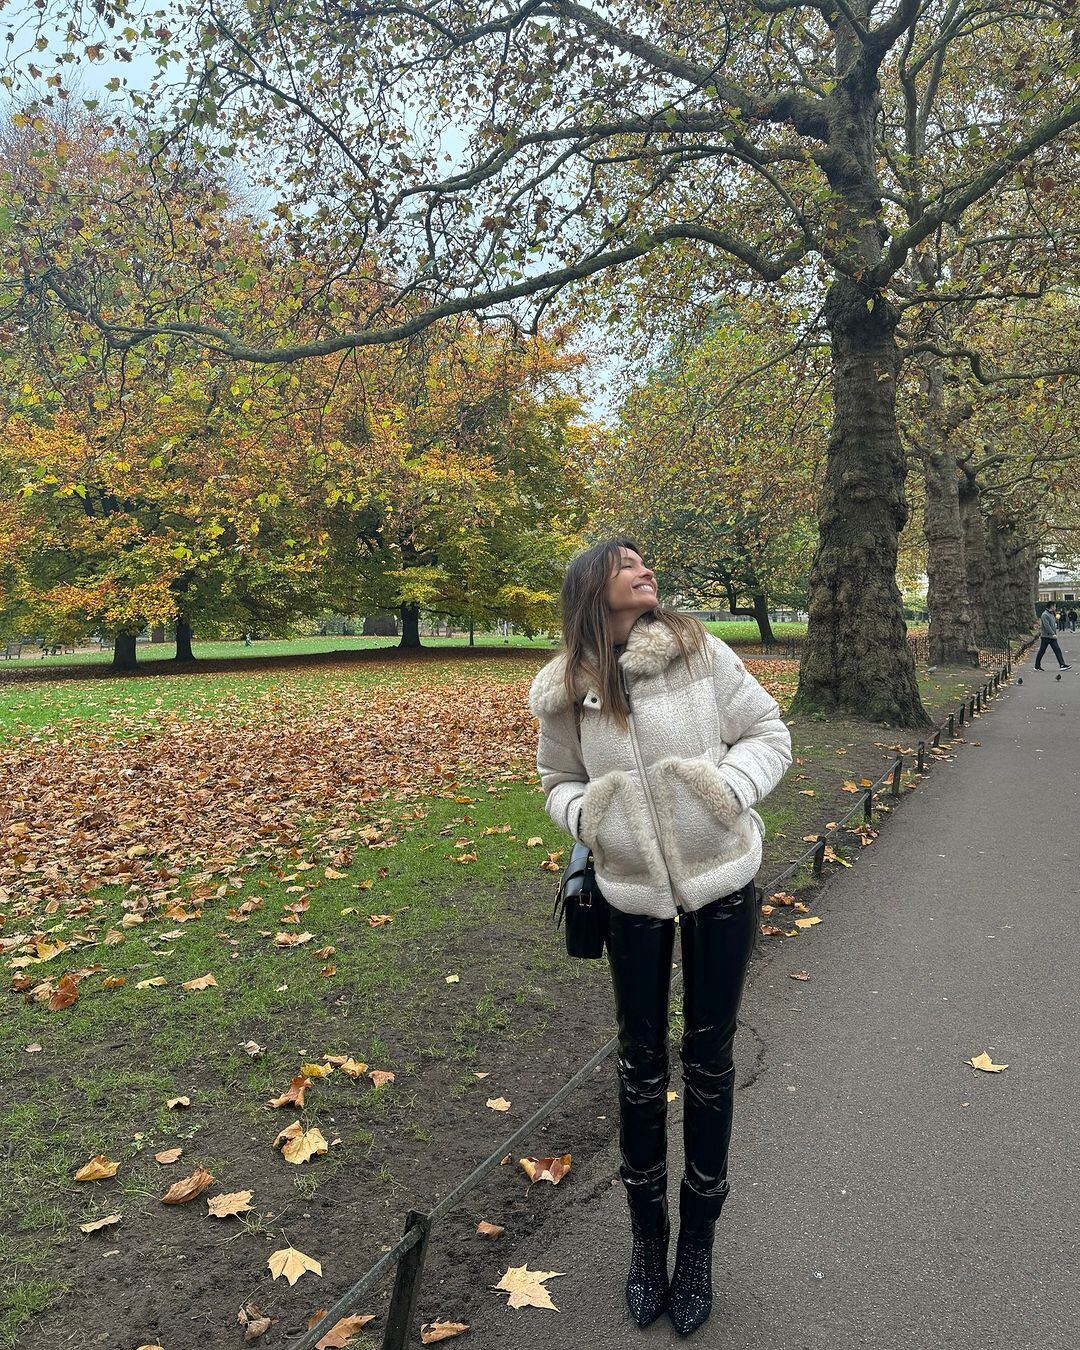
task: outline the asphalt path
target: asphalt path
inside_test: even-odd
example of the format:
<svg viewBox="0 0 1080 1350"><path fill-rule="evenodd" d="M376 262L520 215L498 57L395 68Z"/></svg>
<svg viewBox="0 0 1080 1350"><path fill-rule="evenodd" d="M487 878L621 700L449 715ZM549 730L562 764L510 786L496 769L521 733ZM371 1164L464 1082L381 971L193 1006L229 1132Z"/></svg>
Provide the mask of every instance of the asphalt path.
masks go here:
<svg viewBox="0 0 1080 1350"><path fill-rule="evenodd" d="M739 1075L730 1174L732 1193L717 1229L714 1314L692 1343L721 1350L938 1350L1076 1350L1080 1345L1077 1196L1080 1191L1077 884L1080 836L1080 637L1064 634L1062 649L1076 664L1057 681L1053 667L1034 673L1030 653L1011 685L969 729L953 760L937 764L851 868L835 879L813 905L823 922L795 938L760 942L742 1008L735 1053ZM565 1274L547 1285L560 1312L509 1308L496 1292L473 1323L472 1340L489 1348L541 1345L547 1350L625 1350L625 1346L683 1344L665 1318L642 1332L629 1321L622 1292L630 1240L615 1144L605 1154L576 1162L572 1183L553 1193L550 1222L511 1254L508 1263ZM669 1118L673 1203L681 1167L681 1098ZM984 1051L1008 1069L987 1075L964 1063ZM788 978L798 968L810 971L808 983Z"/></svg>

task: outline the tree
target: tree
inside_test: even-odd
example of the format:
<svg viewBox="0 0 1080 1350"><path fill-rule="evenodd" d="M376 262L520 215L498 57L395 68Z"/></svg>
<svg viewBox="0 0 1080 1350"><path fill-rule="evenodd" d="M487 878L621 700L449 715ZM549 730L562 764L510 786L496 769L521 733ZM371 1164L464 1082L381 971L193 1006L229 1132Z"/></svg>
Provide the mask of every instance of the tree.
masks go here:
<svg viewBox="0 0 1080 1350"><path fill-rule="evenodd" d="M138 98L161 107L175 68L191 74L171 109L182 136L201 139L201 154L240 157L254 179L275 193L275 212L304 243L313 295L328 299L327 278L353 271L365 256L410 312L380 300L360 325L337 325L329 305L320 336L299 342L248 326L172 287L125 313L101 300L101 277L42 258L36 278L121 346L161 332L208 344L236 359L273 363L404 338L445 316L480 309L541 314L561 288L683 240L697 241L734 285L815 271L828 287L823 311L833 351L833 423L819 512L820 543L811 570L810 626L796 704L847 709L897 722L924 722L895 581L897 533L905 521L904 460L896 420L897 310L890 293L909 257L943 228L961 225L972 207L1080 121L1076 71L1060 5L1050 0L1005 7L992 0L898 0L885 11L872 0L758 0L729 10L619 2L597 9L576 0L528 0L525 4L388 1L362 6L225 0L184 39L185 13L149 18L127 0L62 7L67 47L95 59L150 46L166 68L159 88ZM913 152L904 128L911 119L928 130L925 153Z"/></svg>
<svg viewBox="0 0 1080 1350"><path fill-rule="evenodd" d="M790 351L784 330L786 316L767 306L745 303L738 312L713 312L703 330L689 326L639 385L627 394L593 473L597 505L592 531L633 533L660 574L663 587L686 603L706 608L724 605L730 612L756 619L763 642L772 640L767 598L805 600L807 560L813 541L814 490L823 458L828 414L825 373L817 349Z"/></svg>

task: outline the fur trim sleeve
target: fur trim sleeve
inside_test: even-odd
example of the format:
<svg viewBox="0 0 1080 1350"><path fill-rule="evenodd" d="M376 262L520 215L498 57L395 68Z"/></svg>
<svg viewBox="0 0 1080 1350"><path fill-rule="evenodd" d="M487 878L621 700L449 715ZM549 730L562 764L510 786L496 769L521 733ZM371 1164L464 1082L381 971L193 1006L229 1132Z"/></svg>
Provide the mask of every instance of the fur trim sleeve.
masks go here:
<svg viewBox="0 0 1080 1350"><path fill-rule="evenodd" d="M574 707L565 705L557 711L540 715L537 758L537 768L545 798L545 809L555 825L578 841L582 801L589 778L582 759Z"/></svg>
<svg viewBox="0 0 1080 1350"><path fill-rule="evenodd" d="M774 789L792 763L790 732L781 717L779 706L726 644L710 634L713 659L713 676L722 737L730 748L719 768L732 791L745 808L753 807Z"/></svg>

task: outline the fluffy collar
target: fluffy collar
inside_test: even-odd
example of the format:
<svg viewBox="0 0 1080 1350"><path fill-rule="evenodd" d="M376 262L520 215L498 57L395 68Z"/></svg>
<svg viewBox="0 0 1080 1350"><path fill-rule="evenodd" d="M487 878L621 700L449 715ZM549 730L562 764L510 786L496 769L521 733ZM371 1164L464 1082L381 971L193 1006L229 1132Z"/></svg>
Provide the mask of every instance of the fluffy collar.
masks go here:
<svg viewBox="0 0 1080 1350"><path fill-rule="evenodd" d="M630 632L625 650L619 658L620 667L628 676L639 678L659 675L681 651L673 632L663 622L641 618L635 623ZM566 653L561 651L539 671L532 684L529 697L530 711L536 716L555 713L570 704L564 680ZM579 701L590 692L589 685L579 677L576 688Z"/></svg>

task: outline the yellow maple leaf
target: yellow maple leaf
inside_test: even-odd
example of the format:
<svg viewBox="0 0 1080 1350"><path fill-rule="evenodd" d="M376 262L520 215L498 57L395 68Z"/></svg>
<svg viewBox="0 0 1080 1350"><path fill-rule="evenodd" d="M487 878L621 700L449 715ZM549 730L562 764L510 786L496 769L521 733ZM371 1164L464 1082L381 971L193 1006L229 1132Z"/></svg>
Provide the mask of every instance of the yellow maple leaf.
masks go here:
<svg viewBox="0 0 1080 1350"><path fill-rule="evenodd" d="M301 1276L310 1271L321 1278L322 1274L321 1263L290 1246L273 1253L269 1258L267 1263L274 1280L284 1277L292 1287Z"/></svg>
<svg viewBox="0 0 1080 1350"><path fill-rule="evenodd" d="M196 991L218 986L214 975L209 973L204 976L192 979L182 983L182 989Z"/></svg>
<svg viewBox="0 0 1080 1350"><path fill-rule="evenodd" d="M529 1306L558 1311L544 1285L551 1278L562 1276L562 1272L530 1271L526 1266L508 1268L494 1289L509 1293L508 1306L514 1309Z"/></svg>
<svg viewBox="0 0 1080 1350"><path fill-rule="evenodd" d="M253 1190L243 1190L238 1192L221 1194L207 1200L209 1216L220 1218L226 1218L240 1215L252 1209L251 1201L253 1197Z"/></svg>
<svg viewBox="0 0 1080 1350"><path fill-rule="evenodd" d="M987 1052L982 1053L966 1062L970 1064L973 1068L984 1072L993 1073L1001 1072L1009 1067L1008 1064L995 1064Z"/></svg>
<svg viewBox="0 0 1080 1350"><path fill-rule="evenodd" d="M119 1167L119 1163L109 1160L106 1155L97 1155L79 1169L75 1174L74 1180L82 1182L110 1178L114 1177Z"/></svg>

